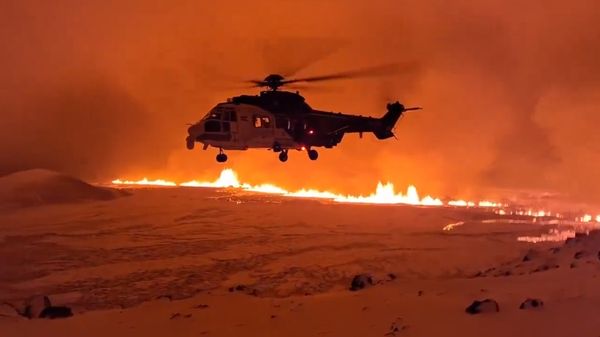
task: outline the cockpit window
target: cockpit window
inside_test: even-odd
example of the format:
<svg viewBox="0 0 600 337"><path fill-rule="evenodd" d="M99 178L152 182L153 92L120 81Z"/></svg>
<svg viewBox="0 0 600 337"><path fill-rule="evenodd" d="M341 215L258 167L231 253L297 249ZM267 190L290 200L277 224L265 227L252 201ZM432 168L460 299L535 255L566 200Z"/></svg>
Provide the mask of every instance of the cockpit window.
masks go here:
<svg viewBox="0 0 600 337"><path fill-rule="evenodd" d="M221 120L221 113L219 112L210 112L208 116L207 115L207 119Z"/></svg>
<svg viewBox="0 0 600 337"><path fill-rule="evenodd" d="M220 132L221 130L221 123L217 121L210 120L210 121L205 122L204 126L205 130L205 132Z"/></svg>
<svg viewBox="0 0 600 337"><path fill-rule="evenodd" d="M234 122L237 121L236 111L234 110L228 110L223 112L224 121L230 121Z"/></svg>

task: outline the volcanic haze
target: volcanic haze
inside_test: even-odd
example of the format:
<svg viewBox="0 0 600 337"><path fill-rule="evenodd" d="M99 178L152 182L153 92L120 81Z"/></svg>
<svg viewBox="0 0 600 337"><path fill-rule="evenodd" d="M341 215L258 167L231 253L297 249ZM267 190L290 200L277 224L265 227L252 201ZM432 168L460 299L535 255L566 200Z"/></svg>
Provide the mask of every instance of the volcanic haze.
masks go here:
<svg viewBox="0 0 600 337"><path fill-rule="evenodd" d="M306 75L321 74L392 62L413 64L412 69L381 79L342 81L302 92L314 108L376 116L384 114L386 100L398 99L407 105L421 105L425 110L406 116L395 129L399 140L378 141L371 137L347 137L336 149L323 151L317 163L295 154L284 166L268 151L230 152L232 167L252 181L270 181L294 190L307 186L349 193L366 193L372 186L364 181L390 180L400 185L416 184L424 194L475 197L516 190L557 193L575 201L600 202L599 162L600 140L598 135L600 91L600 26L597 22L598 1L427 1L263 1L60 1L56 2L24 0L0 2L0 107L0 174L35 168L51 169L102 182L118 177L151 175L180 180L211 176L220 170L211 152L184 150L185 124L196 121L215 104L237 94L252 93L255 89L239 89L243 81L278 72Z"/></svg>

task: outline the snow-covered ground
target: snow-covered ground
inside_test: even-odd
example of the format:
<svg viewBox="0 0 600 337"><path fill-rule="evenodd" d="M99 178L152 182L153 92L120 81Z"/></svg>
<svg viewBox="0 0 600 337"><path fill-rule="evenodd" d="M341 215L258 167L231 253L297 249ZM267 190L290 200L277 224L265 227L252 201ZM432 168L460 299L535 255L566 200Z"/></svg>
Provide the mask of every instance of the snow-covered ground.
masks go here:
<svg viewBox="0 0 600 337"><path fill-rule="evenodd" d="M294 199L222 189L169 187L129 189L130 195L89 201L78 193L76 200L14 204L0 211L0 305L0 336L7 336L453 336L598 336L600 321L596 319L596 310L600 305L600 290L598 286L600 237L594 233L563 242L522 242L518 237L539 237L561 224L528 221L528 217L500 215L482 209L346 204L304 199ZM74 316L62 319L26 319L17 314L34 295L48 295L53 305L71 307ZM464 309L475 300L491 298L499 303L500 312L469 315ZM354 275L370 274L374 283L359 291L349 291ZM527 298L541 299L545 305L542 309L522 310L518 306ZM79 190L82 185L70 183L70 188Z"/></svg>

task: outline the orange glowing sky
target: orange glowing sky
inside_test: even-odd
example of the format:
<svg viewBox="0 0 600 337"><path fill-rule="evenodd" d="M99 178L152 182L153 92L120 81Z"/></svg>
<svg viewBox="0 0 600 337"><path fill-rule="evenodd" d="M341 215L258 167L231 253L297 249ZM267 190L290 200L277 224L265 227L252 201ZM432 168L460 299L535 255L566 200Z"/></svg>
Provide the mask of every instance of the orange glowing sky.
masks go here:
<svg viewBox="0 0 600 337"><path fill-rule="evenodd" d="M303 93L312 107L375 116L383 115L387 98L426 108L403 119L397 129L398 140L378 141L371 137L348 137L334 150L322 150L318 162L310 162L303 153L291 153L289 162L281 165L273 153L266 151L230 152L228 164L253 184L268 181L293 190L307 186L347 193L370 193L373 181L391 181L400 186L415 184L423 194L475 198L506 190L551 191L579 201L600 202L600 145L598 104L600 100L600 26L597 22L598 1L451 1L299 1L73 1L54 2L26 0L0 3L0 71L3 75L0 84L0 174L31 167L45 167L105 182L117 177L163 177L179 181L213 178L223 167L214 162L214 151L185 151L185 124L195 121L220 100L241 93L241 81L301 68L297 75L313 75L391 62L415 62L415 69L383 79L370 79L321 85Z"/></svg>

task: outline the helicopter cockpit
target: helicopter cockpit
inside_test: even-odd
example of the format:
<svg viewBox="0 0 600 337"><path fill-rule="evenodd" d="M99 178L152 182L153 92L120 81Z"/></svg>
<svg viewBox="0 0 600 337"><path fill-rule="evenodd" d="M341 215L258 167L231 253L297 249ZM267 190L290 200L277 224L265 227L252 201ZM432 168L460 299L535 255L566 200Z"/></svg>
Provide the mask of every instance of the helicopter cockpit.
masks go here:
<svg viewBox="0 0 600 337"><path fill-rule="evenodd" d="M227 106L222 103L215 107L204 116L198 124L204 124L204 132L230 132L230 122L237 122L237 114L235 110L231 107Z"/></svg>

